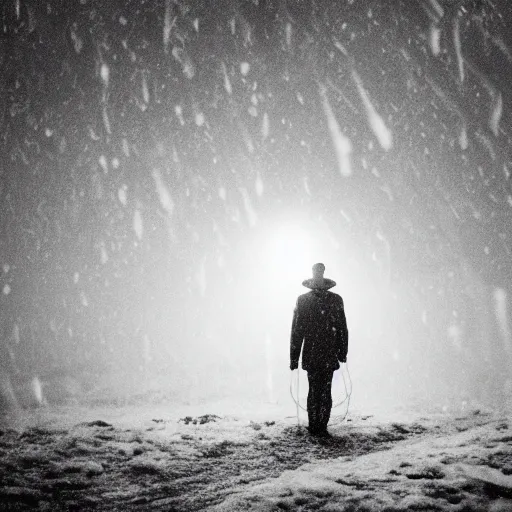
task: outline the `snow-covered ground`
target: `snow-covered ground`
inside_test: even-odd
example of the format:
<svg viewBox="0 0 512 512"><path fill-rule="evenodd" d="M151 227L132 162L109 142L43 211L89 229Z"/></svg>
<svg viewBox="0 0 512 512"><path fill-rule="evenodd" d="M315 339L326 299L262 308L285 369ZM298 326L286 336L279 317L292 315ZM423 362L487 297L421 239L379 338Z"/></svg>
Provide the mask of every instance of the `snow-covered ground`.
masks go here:
<svg viewBox="0 0 512 512"><path fill-rule="evenodd" d="M390 511L409 510L482 511L512 510L512 420L510 415L473 410L459 416L444 414L421 415L402 412L369 415L353 409L346 422L330 427L333 438L322 440L310 438L304 427L298 428L291 405L225 402L205 405L187 406L134 406L122 408L46 408L4 417L0 438L0 501L3 510L158 510L191 511L206 509L221 511L252 510Z"/></svg>

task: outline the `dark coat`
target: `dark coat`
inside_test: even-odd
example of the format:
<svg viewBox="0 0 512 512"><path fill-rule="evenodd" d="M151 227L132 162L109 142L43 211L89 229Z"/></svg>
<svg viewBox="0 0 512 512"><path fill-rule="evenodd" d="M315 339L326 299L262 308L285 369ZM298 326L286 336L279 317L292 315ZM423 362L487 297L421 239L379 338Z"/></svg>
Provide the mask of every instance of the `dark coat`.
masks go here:
<svg viewBox="0 0 512 512"><path fill-rule="evenodd" d="M302 368L307 371L324 370L337 370L340 366L339 361L346 361L348 349L348 332L342 296L326 290L313 290L298 297L293 317L290 346L290 360L292 364L298 363L303 343Z"/></svg>

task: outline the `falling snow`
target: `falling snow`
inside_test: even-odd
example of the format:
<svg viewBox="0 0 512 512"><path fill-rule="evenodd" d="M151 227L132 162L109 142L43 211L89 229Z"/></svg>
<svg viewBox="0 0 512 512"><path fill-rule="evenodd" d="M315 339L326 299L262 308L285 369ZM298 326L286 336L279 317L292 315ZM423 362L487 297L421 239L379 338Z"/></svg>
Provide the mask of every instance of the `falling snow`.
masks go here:
<svg viewBox="0 0 512 512"><path fill-rule="evenodd" d="M430 42L431 50L434 56L439 56L441 49L440 40L441 42L441 32L440 28L436 25L432 24L430 28Z"/></svg>
<svg viewBox="0 0 512 512"><path fill-rule="evenodd" d="M466 425L450 418L447 430L469 444L451 449L463 458L478 444L456 428L476 429L486 410L506 411L512 395L512 264L511 121L512 17L507 2L430 0L386 2L309 2L227 1L214 8L206 1L33 2L6 0L2 3L2 34L9 43L2 48L2 136L0 263L0 412L11 406L19 422L34 408L45 414L57 405L120 405L162 402L204 404L229 398L229 407L260 401L289 401L288 345L291 310L314 261L324 261L344 300L352 339L348 357L354 381L354 407L371 416L375 404L419 410L425 418L437 413L471 416ZM306 483L301 467L317 452L303 449L306 437L291 438L295 418L273 430L251 416L235 436L255 432L243 450L256 451L273 442L265 463L254 469L265 490L262 508L321 507L335 509L342 497L367 491L379 503L359 453L346 462L361 479L337 483L308 467ZM455 495L454 508L483 509L499 506L474 489L502 489L508 467L502 440L490 459L487 446L478 445L483 455L452 474L420 470L426 458L414 459L415 470L392 466L381 483L422 495L386 494L389 508L444 508ZM0 500L15 496L25 505L51 510L54 493L82 499L111 468L93 460L33 462L39 455L13 449L2 454L10 483ZM122 470L130 503L116 494L116 508L153 507L150 478L171 480L167 452L143 437L142 442L99 439L113 453L127 449ZM221 479L208 464L244 451L221 436L212 444L181 427L175 444L186 453L201 453L193 462L171 455L185 473L203 463L212 479ZM377 444L377 437L394 433L389 423L369 434L360 418L354 434L348 421L337 431L337 450ZM258 503L241 479L233 496L209 489L225 505ZM104 509L102 499L92 495L68 506ZM283 444L303 455L298 466L275 451ZM287 258L266 258L280 242L288 249ZM24 476L45 466L40 486ZM15 446L28 449L34 431ZM382 450L376 450L375 459L391 463ZM294 251L301 232L308 241ZM276 468L274 486L265 479ZM230 428L227 413L219 430ZM302 483L318 494L300 491ZM488 428L501 432L500 421Z"/></svg>
<svg viewBox="0 0 512 512"><path fill-rule="evenodd" d="M143 223L142 216L140 210L136 209L134 212L133 221L133 228L136 235L139 240L142 240L143 234Z"/></svg>
<svg viewBox="0 0 512 512"><path fill-rule="evenodd" d="M108 165L106 157L103 155L101 155L99 159L99 163L104 172L107 173L108 171Z"/></svg>
<svg viewBox="0 0 512 512"><path fill-rule="evenodd" d="M142 95L145 103L149 103L150 100L149 91L146 78L143 74L142 81Z"/></svg>
<svg viewBox="0 0 512 512"><path fill-rule="evenodd" d="M110 70L109 66L105 63L102 63L100 67L100 75L103 82L107 88L109 84Z"/></svg>
<svg viewBox="0 0 512 512"><path fill-rule="evenodd" d="M320 91L322 99L322 103L328 126L331 138L337 157L339 171L342 177L349 177L352 173L352 169L350 156L352 152L352 145L350 139L343 134L341 129L329 103L326 90L322 85Z"/></svg>
<svg viewBox="0 0 512 512"><path fill-rule="evenodd" d="M493 134L497 137L499 133L499 125L503 112L503 105L502 94L499 92L495 94L495 98L493 102L492 112L490 118L489 124Z"/></svg>
<svg viewBox="0 0 512 512"><path fill-rule="evenodd" d="M152 174L155 184L159 200L162 207L169 215L172 215L174 210L174 202L171 197L171 195L163 179L159 170L155 169L152 172Z"/></svg>
<svg viewBox="0 0 512 512"><path fill-rule="evenodd" d="M353 70L352 75L356 84L364 106L366 110L368 121L371 128L380 144L383 149L388 150L392 148L392 135L390 131L386 126L381 116L377 112L372 103L366 90L365 90L361 79L357 73Z"/></svg>
<svg viewBox="0 0 512 512"><path fill-rule="evenodd" d="M123 206L126 206L127 204L127 185L124 184L123 186L118 189L118 196L119 200Z"/></svg>
<svg viewBox="0 0 512 512"><path fill-rule="evenodd" d="M173 26L176 19L171 20L171 0L166 0L165 5L164 25L163 28L163 42L165 53L167 53L170 39L171 31Z"/></svg>
<svg viewBox="0 0 512 512"><path fill-rule="evenodd" d="M240 65L240 71L243 76L249 75L248 74L250 70L250 66L248 62L242 62Z"/></svg>
<svg viewBox="0 0 512 512"><path fill-rule="evenodd" d="M255 187L256 192L259 197L260 197L263 195L264 189L264 184L261 175L258 173L256 180Z"/></svg>
<svg viewBox="0 0 512 512"><path fill-rule="evenodd" d="M232 93L232 88L227 69L225 64L223 61L222 66L223 73L224 79L224 87L227 93L231 95Z"/></svg>

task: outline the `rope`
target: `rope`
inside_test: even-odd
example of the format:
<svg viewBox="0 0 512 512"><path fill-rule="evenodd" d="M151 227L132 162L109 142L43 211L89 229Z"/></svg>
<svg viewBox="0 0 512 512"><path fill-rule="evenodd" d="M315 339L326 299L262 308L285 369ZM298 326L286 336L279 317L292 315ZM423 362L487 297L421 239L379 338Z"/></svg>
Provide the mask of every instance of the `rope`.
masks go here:
<svg viewBox="0 0 512 512"><path fill-rule="evenodd" d="M348 413L352 391L352 382L349 370L347 363L344 363L347 371L347 374L350 385L350 391L347 390L347 385L344 374L342 370L343 364L340 368L344 384L345 390L345 398L340 402L333 407L334 408L341 406L346 401L346 405L345 414L336 416L333 418L335 424L341 423L347 418Z"/></svg>
<svg viewBox="0 0 512 512"><path fill-rule="evenodd" d="M331 408L334 409L346 402L346 408L345 413L334 417L335 423L341 423L347 418L352 390L352 382L347 362L341 364L340 370L343 380L345 391L345 397ZM300 369L297 367L297 398L295 398L293 391L293 371L290 375L290 395L296 406L296 412L298 425L300 426L299 409L301 409L306 412L308 411L300 404L299 385ZM349 389L347 389L347 382L343 370L343 364L345 365L349 384Z"/></svg>
<svg viewBox="0 0 512 512"><path fill-rule="evenodd" d="M299 392L299 376L300 370L301 369L297 368L297 400L295 397L293 393L293 382L292 380L293 376L293 372L290 373L290 394L292 398L296 405L297 413L297 418L299 415L299 408L306 412L307 412L307 409L306 409L300 404L299 399L300 401Z"/></svg>
<svg viewBox="0 0 512 512"><path fill-rule="evenodd" d="M297 400L296 405L297 423L298 427L300 427L300 418L299 413L300 415L299 404L299 400ZM297 367L297 398L299 399L300 396L299 391L299 370Z"/></svg>

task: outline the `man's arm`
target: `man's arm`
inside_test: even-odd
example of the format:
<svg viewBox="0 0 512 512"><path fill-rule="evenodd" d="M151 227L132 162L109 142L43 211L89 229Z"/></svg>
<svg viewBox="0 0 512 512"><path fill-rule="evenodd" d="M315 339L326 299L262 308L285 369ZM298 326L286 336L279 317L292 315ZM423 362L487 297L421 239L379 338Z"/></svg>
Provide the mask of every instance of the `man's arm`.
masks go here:
<svg viewBox="0 0 512 512"><path fill-rule="evenodd" d="M290 344L290 369L293 370L298 368L298 363L302 346L304 335L304 331L303 320L299 312L299 300L297 300L296 306L294 311L291 331Z"/></svg>
<svg viewBox="0 0 512 512"><path fill-rule="evenodd" d="M338 360L341 362L346 362L348 351L348 340L349 336L345 313L344 308L343 300L340 296L339 304L337 304L337 315L339 324L337 329L338 339Z"/></svg>

